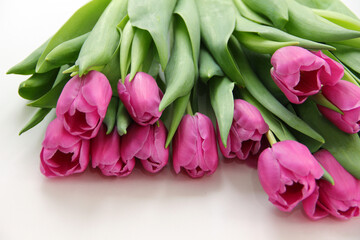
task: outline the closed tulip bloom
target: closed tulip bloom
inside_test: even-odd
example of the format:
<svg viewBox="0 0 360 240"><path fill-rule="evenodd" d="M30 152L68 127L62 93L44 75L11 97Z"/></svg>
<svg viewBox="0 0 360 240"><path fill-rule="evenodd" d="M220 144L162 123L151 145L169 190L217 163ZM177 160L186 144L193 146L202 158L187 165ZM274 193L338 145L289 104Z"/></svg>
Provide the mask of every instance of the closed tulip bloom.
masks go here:
<svg viewBox="0 0 360 240"><path fill-rule="evenodd" d="M112 93L111 87L107 78L102 73L95 71L91 71L83 77L76 76L69 80L69 81L65 86L58 100L56 110L57 117L62 121L66 130L73 135L81 136L81 138L88 139L95 137L105 116L108 105L111 99Z"/></svg>
<svg viewBox="0 0 360 240"><path fill-rule="evenodd" d="M198 178L203 176L206 174L213 174L217 168L218 164L218 154L215 133L211 120L206 116L200 113L197 113L193 116L189 115L185 115L181 121L173 140L173 166L176 173L179 173L183 168L191 178Z"/></svg>
<svg viewBox="0 0 360 240"><path fill-rule="evenodd" d="M123 103L128 112L135 122L142 126L154 124L161 116L162 112L159 112L159 106L161 99L163 95L156 82L154 78L150 75L146 73L142 72L138 72L135 76L131 82L129 82L129 74L126 78L123 85L121 79L118 84L118 89L119 97Z"/></svg>
<svg viewBox="0 0 360 240"><path fill-rule="evenodd" d="M169 155L169 149L165 147L165 143L167 135L167 130L163 123L159 119L159 127L157 124L144 126L141 126L135 123L131 124L126 135L122 136L121 155L124 161L128 161L134 158L139 159L144 168L148 171L152 173L158 172L167 164Z"/></svg>
<svg viewBox="0 0 360 240"><path fill-rule="evenodd" d="M258 161L258 173L261 185L269 197L269 201L271 202L282 211L291 211L298 203L312 194L316 186L316 179L319 179L323 175L323 171L321 167L314 157L310 152L307 147L300 143L290 140L275 143L272 147L264 150L260 155Z"/></svg>
<svg viewBox="0 0 360 240"><path fill-rule="evenodd" d="M81 139L80 137L71 135L65 130L61 121L57 118L48 125L43 143L42 144L42 150L40 156L41 162L40 169L43 174L48 177L67 176L75 173L79 173L85 170L89 162L89 153L90 145L88 140Z"/></svg>
<svg viewBox="0 0 360 240"><path fill-rule="evenodd" d="M341 219L348 219L359 215L360 197L360 181L356 179L343 168L331 154L331 153L326 150L321 150L314 154L315 157L329 173L333 177L335 185L333 185L328 181L321 179L317 181L318 186L317 187L313 194L303 201L303 205L305 212L311 219L315 220L320 219L330 214L335 217Z"/></svg>
<svg viewBox="0 0 360 240"><path fill-rule="evenodd" d="M359 132L360 128L360 88L354 84L344 80L340 80L336 85L332 86L324 86L322 90L322 94L333 104L341 110L344 114L341 114L332 110L322 106L318 106L321 113L341 130L347 133L351 134Z"/></svg>
<svg viewBox="0 0 360 240"><path fill-rule="evenodd" d="M261 138L269 129L262 116L258 109L249 103L245 101L237 98L234 102L234 113L233 122L229 134L227 141L227 147L225 148L221 141L220 134L218 130L218 141L222 154L227 158L233 158L237 157L240 159L244 160L248 158L249 154L253 155L257 154L260 148L261 144Z"/></svg>
<svg viewBox="0 0 360 240"><path fill-rule="evenodd" d="M271 75L274 81L286 96L290 102L297 104L301 104L310 96L318 93L323 85L334 85L341 79L344 73L342 65L329 58L320 52L314 53L300 47L291 46L281 48L274 53L271 60L273 67L271 70Z"/></svg>
<svg viewBox="0 0 360 240"><path fill-rule="evenodd" d="M121 140L115 128L110 134L106 134L105 126L102 125L96 137L91 140L91 151L92 167L94 168L98 167L104 175L109 176L118 176L123 177L129 175L132 171L135 165L135 159L133 158L124 161L120 153L120 148Z"/></svg>

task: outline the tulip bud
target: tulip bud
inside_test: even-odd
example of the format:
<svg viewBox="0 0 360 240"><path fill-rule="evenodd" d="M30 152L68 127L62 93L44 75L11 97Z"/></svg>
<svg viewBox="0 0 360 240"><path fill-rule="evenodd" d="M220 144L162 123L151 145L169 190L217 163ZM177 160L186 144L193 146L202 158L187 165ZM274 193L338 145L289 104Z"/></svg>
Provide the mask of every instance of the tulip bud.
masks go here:
<svg viewBox="0 0 360 240"><path fill-rule="evenodd" d="M266 133L269 129L268 125L265 122L258 109L249 103L245 101L237 98L234 102L234 114L233 121L227 141L227 147L225 148L221 141L220 134L218 130L218 141L222 154L227 158L233 158L237 157L242 160L248 158L249 154L253 155L257 154L260 148L261 144L262 135Z"/></svg>
<svg viewBox="0 0 360 240"><path fill-rule="evenodd" d="M218 165L218 154L215 133L211 120L206 116L200 113L197 113L193 116L189 115L185 115L182 120L174 137L173 144L173 166L176 173L180 172L183 167L190 177L197 178L204 176L206 174L210 175L214 173Z"/></svg>
<svg viewBox="0 0 360 240"><path fill-rule="evenodd" d="M331 153L326 150L321 150L314 154L315 157L333 178L335 183L334 185L327 181L322 179L318 180L316 189L312 195L311 195L303 201L303 205L305 212L311 219L316 220L324 217L330 214L335 217L341 219L348 219L359 215L360 197L360 181L356 179L343 168L331 154Z"/></svg>
<svg viewBox="0 0 360 240"><path fill-rule="evenodd" d="M121 153L122 159L125 161L129 161L134 158L140 159L143 166L146 170L152 173L158 172L167 164L168 160L169 153L169 149L165 147L166 133L166 129L164 124L159 120L159 125L155 124L153 125L141 126L135 123L131 124L128 130L127 134L122 136Z"/></svg>
<svg viewBox="0 0 360 240"><path fill-rule="evenodd" d="M57 117L62 121L66 130L73 135L81 136L81 138L88 139L95 137L106 114L107 108L112 96L112 92L111 87L106 77L102 73L95 71L90 71L88 74L82 77L76 76L71 79L65 86L58 100L56 110Z"/></svg>
<svg viewBox="0 0 360 240"><path fill-rule="evenodd" d="M271 75L274 81L283 92L291 103L300 104L306 100L308 96L314 95L318 93L323 85L334 85L341 79L344 73L343 67L338 63L329 58L320 52L314 53L300 47L291 46L278 49L271 58L271 62L273 66L271 70Z"/></svg>
<svg viewBox="0 0 360 240"><path fill-rule="evenodd" d="M106 126L102 125L96 137L91 140L91 149L92 167L94 168L98 167L104 175L109 176L118 176L123 177L129 175L132 171L135 165L135 159L133 158L124 161L120 153L120 137L115 128L108 136L106 133L105 127Z"/></svg>
<svg viewBox="0 0 360 240"><path fill-rule="evenodd" d="M43 174L48 177L65 176L71 175L71 174L83 172L86 168L89 162L89 153L90 145L88 140L84 140L77 136L74 136L68 133L64 128L60 119L56 118L48 126L42 146L42 150L40 156L41 162L40 169Z"/></svg>
<svg viewBox="0 0 360 240"><path fill-rule="evenodd" d="M154 124L160 117L162 113L158 110L161 99L163 95L156 82L154 78L148 74L142 72L138 72L135 76L133 80L129 83L129 74L125 79L124 83L120 80L118 84L118 89L119 97L123 103L128 112L135 122L142 126Z"/></svg>
<svg viewBox="0 0 360 240"><path fill-rule="evenodd" d="M264 150L260 155L258 161L258 171L260 182L264 190L269 196L269 201L271 202L282 211L291 211L298 203L312 194L316 186L315 180L320 178L323 174L323 170L312 154L310 152L307 147L295 141L287 140L286 141L278 142L272 145L272 147Z"/></svg>
<svg viewBox="0 0 360 240"><path fill-rule="evenodd" d="M348 81L340 80L336 85L332 86L323 86L322 91L323 96L343 112L343 115L337 112L322 106L318 105L320 112L329 120L333 123L341 130L347 133L351 134L359 132L360 128L360 88L354 84Z"/></svg>

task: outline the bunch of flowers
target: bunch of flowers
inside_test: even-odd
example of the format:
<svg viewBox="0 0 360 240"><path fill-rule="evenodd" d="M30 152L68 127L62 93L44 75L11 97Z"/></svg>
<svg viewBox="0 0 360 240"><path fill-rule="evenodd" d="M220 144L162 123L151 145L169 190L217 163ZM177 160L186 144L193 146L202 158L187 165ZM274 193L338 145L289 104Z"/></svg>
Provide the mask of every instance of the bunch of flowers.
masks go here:
<svg viewBox="0 0 360 240"><path fill-rule="evenodd" d="M219 150L224 157L241 159L256 158L260 182L272 203L282 211L292 211L301 201L305 212L311 219L319 219L329 215L345 220L359 215L360 195L360 82L360 69L357 64L360 60L360 20L339 1L270 0L266 2L251 0L93 0L80 9L47 41L24 60L7 72L32 76L19 85L19 96L31 101L27 105L39 109L20 133L27 131L42 121L55 108L57 117L48 125L41 151L41 172L48 177L66 176L85 171L89 164L107 176L128 177L138 160L146 171L156 173L163 169L170 160L176 173L184 172L194 179L215 173L219 160Z"/></svg>

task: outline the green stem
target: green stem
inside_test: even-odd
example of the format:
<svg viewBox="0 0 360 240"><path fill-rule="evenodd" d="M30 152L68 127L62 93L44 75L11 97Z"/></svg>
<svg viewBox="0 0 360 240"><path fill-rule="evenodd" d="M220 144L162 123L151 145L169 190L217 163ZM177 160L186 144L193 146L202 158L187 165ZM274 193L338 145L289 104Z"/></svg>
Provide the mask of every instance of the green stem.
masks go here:
<svg viewBox="0 0 360 240"><path fill-rule="evenodd" d="M187 105L186 111L188 111L186 112L192 116L194 115L192 109L190 102L190 100Z"/></svg>
<svg viewBox="0 0 360 240"><path fill-rule="evenodd" d="M266 136L271 146L273 146L273 144L277 143L277 141L274 135L270 129L266 134Z"/></svg>

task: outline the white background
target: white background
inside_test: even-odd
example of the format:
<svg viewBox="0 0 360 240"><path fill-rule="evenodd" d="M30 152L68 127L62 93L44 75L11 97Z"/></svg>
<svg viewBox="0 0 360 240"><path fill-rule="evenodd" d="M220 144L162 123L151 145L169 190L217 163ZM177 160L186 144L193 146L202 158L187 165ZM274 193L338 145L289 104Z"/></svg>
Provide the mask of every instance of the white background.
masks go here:
<svg viewBox="0 0 360 240"><path fill-rule="evenodd" d="M83 174L60 179L47 179L39 172L39 155L41 148L41 142L49 119L30 131L19 137L18 132L33 114L33 109L24 106L27 102L17 95L17 87L26 77L5 74L6 70L26 56L50 36L71 16L74 11L84 4L88 0L35 0L29 1L11 0L0 0L0 160L0 240L21 239L328 239L360 239L360 217L349 221L340 221L328 218L314 223L305 217L300 206L291 213L280 212L269 202L259 183L256 170L246 164L237 162L221 162L215 175L197 180L191 179L184 175L176 175L169 166L160 173L153 176L145 173L138 168L128 177L124 179L102 177L96 170L89 170ZM348 0L344 2L360 16L360 3L355 0Z"/></svg>

